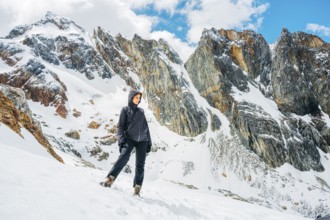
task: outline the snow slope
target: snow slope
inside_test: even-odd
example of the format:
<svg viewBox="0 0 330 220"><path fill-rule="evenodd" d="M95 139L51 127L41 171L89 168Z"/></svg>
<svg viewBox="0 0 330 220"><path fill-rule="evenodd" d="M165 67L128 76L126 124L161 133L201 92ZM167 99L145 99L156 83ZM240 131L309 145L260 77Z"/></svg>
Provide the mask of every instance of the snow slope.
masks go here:
<svg viewBox="0 0 330 220"><path fill-rule="evenodd" d="M40 219L145 219L225 219L268 220L283 219L297 220L308 219L299 216L295 216L225 197L220 194L215 194L208 191L189 189L168 181L146 179L142 191L142 198L132 196L132 175L122 173L115 183L113 188L103 188L97 184L107 173L98 169L87 168L72 166L74 159L66 156L67 164L62 164L44 154L42 147L37 151L28 151L17 145L19 141L15 141L10 144L3 144L0 148L0 219L12 220L31 219L35 220ZM10 129L1 124L0 134L5 134ZM32 140L28 138L24 141L28 146Z"/></svg>

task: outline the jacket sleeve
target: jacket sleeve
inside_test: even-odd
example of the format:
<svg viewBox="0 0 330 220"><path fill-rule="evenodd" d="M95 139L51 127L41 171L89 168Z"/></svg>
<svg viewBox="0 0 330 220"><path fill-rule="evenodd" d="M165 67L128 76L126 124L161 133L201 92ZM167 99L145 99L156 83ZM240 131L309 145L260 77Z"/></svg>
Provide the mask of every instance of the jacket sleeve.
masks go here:
<svg viewBox="0 0 330 220"><path fill-rule="evenodd" d="M120 113L119 120L117 126L117 134L118 144L119 146L124 143L125 143L126 139L125 141L125 133L126 119L127 121L126 116L126 112L125 108L122 108L122 109Z"/></svg>
<svg viewBox="0 0 330 220"><path fill-rule="evenodd" d="M147 128L148 134L147 132L148 138L148 146L152 146L152 142L150 132L150 131L147 121L146 124Z"/></svg>

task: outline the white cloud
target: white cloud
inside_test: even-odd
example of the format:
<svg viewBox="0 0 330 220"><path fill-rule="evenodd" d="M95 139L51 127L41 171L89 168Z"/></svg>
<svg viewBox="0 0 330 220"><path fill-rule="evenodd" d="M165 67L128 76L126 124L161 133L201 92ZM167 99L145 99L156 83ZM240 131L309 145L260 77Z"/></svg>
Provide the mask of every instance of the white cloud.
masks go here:
<svg viewBox="0 0 330 220"><path fill-rule="evenodd" d="M181 59L185 62L193 52L195 49L195 47L190 46L188 43L184 42L178 38L173 34L167 31L156 31L151 34L151 36L152 38L158 40L161 38L165 39L170 45L179 55Z"/></svg>
<svg viewBox="0 0 330 220"><path fill-rule="evenodd" d="M327 27L322 25L310 23L306 25L306 30L314 32L324 36L330 36L330 27Z"/></svg>
<svg viewBox="0 0 330 220"><path fill-rule="evenodd" d="M266 11L269 6L268 4L262 4L258 5L255 0L238 0L234 1L230 0L202 0L199 2L194 2L186 11L188 20L190 27L187 38L189 42L195 43L199 41L203 28L211 28L213 27L218 29L222 28L227 29L234 29L232 28L244 29L249 28L247 29L257 30L260 26L262 22L262 14Z"/></svg>
<svg viewBox="0 0 330 220"><path fill-rule="evenodd" d="M94 3L94 7L84 10L75 10L69 14L73 20L82 25L90 31L98 26L100 26L107 30L113 35L120 33L128 38L132 38L134 34L138 34L142 37L149 37L150 35L152 25L157 22L157 18L144 15L136 15L134 11L130 9L130 5L122 1L118 0L113 0L109 1L105 0L89 0Z"/></svg>
<svg viewBox="0 0 330 220"><path fill-rule="evenodd" d="M28 0L24 1L18 0L13 0L9 1L1 0L0 3L0 12L3 17L7 22L4 22L2 18L0 21L0 25L3 27L0 31L1 36L6 35L14 26L28 24L32 23L38 20L45 15L48 10L65 14L71 11L76 10L82 10L93 6L91 3L85 0L68 0L70 1L62 0L49 0L45 1L39 0Z"/></svg>
<svg viewBox="0 0 330 220"><path fill-rule="evenodd" d="M154 6L156 10L160 11L163 10L167 11L171 14L173 14L175 11L177 4L178 6L179 0L125 0L126 2L132 6L132 8L136 8L136 9L145 7L149 5L153 5Z"/></svg>
<svg viewBox="0 0 330 220"><path fill-rule="evenodd" d="M161 1L159 0L155 0L155 4L156 10L157 8L159 10L164 9L168 11L172 14L174 13L176 7L179 2L179 0L165 0Z"/></svg>
<svg viewBox="0 0 330 220"><path fill-rule="evenodd" d="M112 0L110 1L104 0L27 0L23 1L19 0L12 0L10 1L0 0L0 12L1 16L0 23L1 28L0 32L0 36L6 36L12 28L17 25L29 24L35 22L44 16L48 10L71 19L91 33L97 26L100 26L114 34L120 33L130 38L136 33L143 37L149 37L153 23L157 22L156 18L143 15L136 15L132 9L130 4L126 2L118 0Z"/></svg>

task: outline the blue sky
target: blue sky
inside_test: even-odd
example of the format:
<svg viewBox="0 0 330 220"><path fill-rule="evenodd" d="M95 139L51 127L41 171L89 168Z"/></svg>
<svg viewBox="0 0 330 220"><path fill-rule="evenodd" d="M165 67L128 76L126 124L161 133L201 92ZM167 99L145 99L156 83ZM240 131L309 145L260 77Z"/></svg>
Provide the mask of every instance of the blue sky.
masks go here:
<svg viewBox="0 0 330 220"><path fill-rule="evenodd" d="M196 47L204 28L229 29L240 31L249 29L261 34L269 44L274 43L279 36L284 26L291 32L302 31L317 35L330 44L330 0L23 0L0 0L0 36L6 36L14 26L33 23L41 19L50 11L61 16L71 19L90 33L99 26L110 32L114 36L120 33L130 39L136 34L146 39L155 39L164 38L176 50L184 61L189 57Z"/></svg>
<svg viewBox="0 0 330 220"><path fill-rule="evenodd" d="M291 32L303 31L320 36L324 40L329 43L330 41L330 29L328 30L327 35L322 31L318 31L314 32L306 28L308 24L318 24L330 28L330 0L272 0L268 1L270 5L268 9L264 14L264 18L263 22L261 26L257 31L262 34L268 43L273 43L278 37L282 28L285 27Z"/></svg>
<svg viewBox="0 0 330 220"><path fill-rule="evenodd" d="M184 41L187 41L187 37L186 37L188 29L187 16L181 13L177 12L172 13L166 10L164 10L158 11L155 7L155 6L151 4L149 5L148 5L143 8L135 9L134 11L138 14L140 15L145 14L149 16L155 16L159 17L159 20L152 28L153 31L159 31L166 30L170 32L175 34L176 36ZM180 1L176 8L176 11L179 11L183 9L187 3L187 1Z"/></svg>

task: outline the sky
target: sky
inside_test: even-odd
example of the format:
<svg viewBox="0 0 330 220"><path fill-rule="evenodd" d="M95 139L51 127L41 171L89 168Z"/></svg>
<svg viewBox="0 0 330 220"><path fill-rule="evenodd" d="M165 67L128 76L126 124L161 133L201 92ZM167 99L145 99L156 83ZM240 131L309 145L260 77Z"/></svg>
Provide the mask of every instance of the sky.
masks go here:
<svg viewBox="0 0 330 220"><path fill-rule="evenodd" d="M274 43L281 33L282 28L286 27L291 32L302 31L317 35L327 42L330 43L330 1L326 0L212 0L97 0L10 0L0 0L0 36L5 37L14 26L33 23L45 16L46 12L50 11L73 20L79 25L91 33L96 27L100 26L115 36L120 33L130 39L135 33L146 39L156 39L163 38L169 42L180 55L182 59L186 60L196 47L204 28L229 29L240 31L250 29L263 35L268 43Z"/></svg>

